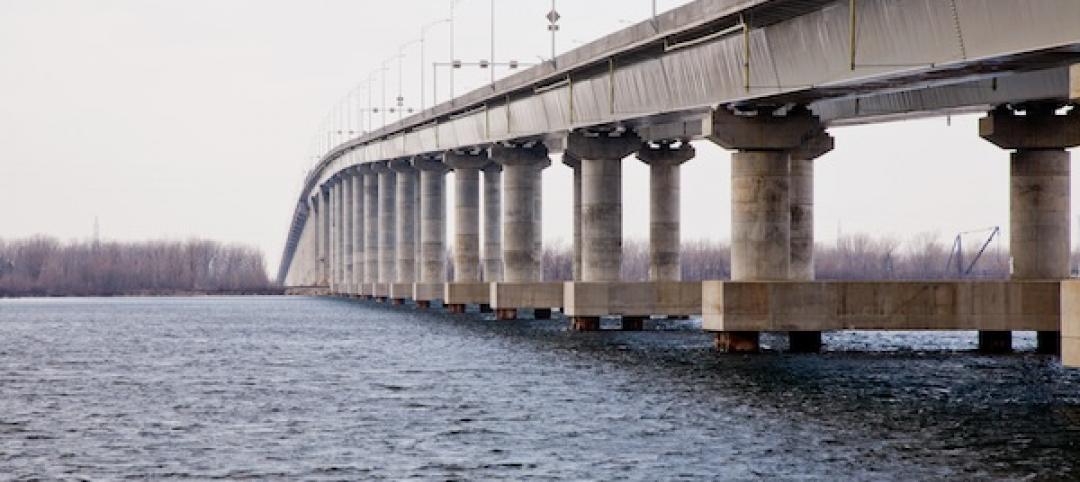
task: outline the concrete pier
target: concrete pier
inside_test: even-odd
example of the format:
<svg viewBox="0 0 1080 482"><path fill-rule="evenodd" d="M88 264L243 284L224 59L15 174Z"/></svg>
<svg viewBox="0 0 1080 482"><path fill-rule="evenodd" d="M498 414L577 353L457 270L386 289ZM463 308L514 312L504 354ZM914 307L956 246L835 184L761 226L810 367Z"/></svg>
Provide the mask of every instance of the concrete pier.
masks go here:
<svg viewBox="0 0 1080 482"><path fill-rule="evenodd" d="M431 301L443 298L443 285L446 281L446 260L445 179L448 167L438 159L426 158L415 158L412 165L419 171L421 200L420 207L420 273L417 285L414 288L414 298L420 306L429 305Z"/></svg>
<svg viewBox="0 0 1080 482"><path fill-rule="evenodd" d="M572 203L572 272L572 279L575 281L581 281L581 254L582 250L581 215L581 166L580 159L576 158L572 153L567 152L563 154L563 163L573 170L572 181L573 198Z"/></svg>
<svg viewBox="0 0 1080 482"><path fill-rule="evenodd" d="M377 163L372 166L378 177L378 195L379 199L378 208L378 272L377 285L375 296L380 297L389 297L389 285L396 280L396 265L397 261L396 244L396 173L385 163Z"/></svg>
<svg viewBox="0 0 1080 482"><path fill-rule="evenodd" d="M480 270L480 224L479 170L488 164L489 160L485 151L477 152L448 152L444 154L444 163L453 170L455 179L455 198L454 202L455 222L453 255L454 263L453 283L478 283L482 281ZM452 302L448 295L446 303L453 312L463 311L464 307L455 306L476 302L461 296L454 296ZM458 290L449 290L448 294L457 294Z"/></svg>
<svg viewBox="0 0 1080 482"><path fill-rule="evenodd" d="M483 225L482 276L484 281L491 282L501 281L503 277L502 222L502 166L493 162L483 168Z"/></svg>
<svg viewBox="0 0 1080 482"><path fill-rule="evenodd" d="M353 265L353 213L352 206L353 194L352 190L353 184L351 171L347 171L342 175L341 184L342 216L341 228L342 246L341 260L342 264L340 293L344 295L351 295L353 288Z"/></svg>
<svg viewBox="0 0 1080 482"><path fill-rule="evenodd" d="M650 253L649 276L650 281L681 281L680 253L681 249L680 218L681 214L680 193L681 165L694 157L696 151L688 142L681 142L676 146L671 142L643 144L637 155L638 159L650 166Z"/></svg>
<svg viewBox="0 0 1080 482"><path fill-rule="evenodd" d="M353 288L350 294L355 295L362 295L362 287L365 275L365 239L364 234L366 213L365 212L365 204L364 187L365 177L369 171L366 166L355 167L352 179L352 193L351 210L353 217L352 225L353 229L351 234L353 241L352 259L353 273L352 282Z"/></svg>
<svg viewBox="0 0 1080 482"><path fill-rule="evenodd" d="M531 146L494 146L491 151L492 160L502 166L504 187L503 196L504 211L503 222L503 280L508 288L493 287L490 296L499 319L514 319L519 308L548 308L552 306L532 306L538 299L530 297L510 296L510 292L519 293L508 286L519 286L523 283L537 283L541 278L540 266L541 254L536 243L537 233L537 195L536 190L539 185L536 179L550 162L547 150L542 144Z"/></svg>
<svg viewBox="0 0 1080 482"><path fill-rule="evenodd" d="M732 222L731 277L733 281L780 281L790 279L791 249L790 153L823 129L818 119L806 111L798 108L783 112L763 110L746 115L721 108L714 111L711 118L712 128L708 138L722 147L737 151L732 154ZM746 333L719 333L717 339L718 348L724 351L756 351L758 336ZM801 326L792 331L804 331ZM740 332L748 330L719 330Z"/></svg>
<svg viewBox="0 0 1080 482"><path fill-rule="evenodd" d="M370 164L367 173L364 177L364 236L365 240L364 247L364 261L365 265L364 274L364 283L361 288L361 295L371 297L375 295L374 286L378 281L379 265L379 205L378 174Z"/></svg>
<svg viewBox="0 0 1080 482"><path fill-rule="evenodd" d="M1080 145L1080 113L1075 108L1067 115L1056 115L1055 111L1062 105L1055 103L1030 103L1018 107L1024 110L1023 115L1008 107L997 108L980 121L980 136L1002 148L1013 150L1010 161L1010 234L1011 278L1015 280L1058 280L1068 278L1071 243L1071 157L1066 149ZM1011 351L1011 333L1007 331L979 333L980 350L986 352ZM1061 353L1060 332L1046 330L1038 335L1038 351L1046 353Z"/></svg>
<svg viewBox="0 0 1080 482"><path fill-rule="evenodd" d="M396 275L394 288L390 297L395 300L403 300L412 297L412 284L416 281L415 238L415 213L416 169L412 166L411 159L400 159L391 162L389 167L395 172L396 188ZM407 290L398 285L408 286Z"/></svg>
<svg viewBox="0 0 1080 482"><path fill-rule="evenodd" d="M620 278L622 255L622 160L640 148L641 141L635 134L608 132L593 133L576 131L569 134L566 151L581 162L581 282L617 282ZM590 320L572 321L572 327L589 328L600 325ZM563 295L569 311L573 311L571 304L577 298L567 298Z"/></svg>
<svg viewBox="0 0 1080 482"><path fill-rule="evenodd" d="M332 231L331 252L331 293L338 294L340 289L341 275L341 271L342 265L340 260L342 247L341 228L342 211L341 186L339 177L335 177L331 189L331 201L332 215L331 227Z"/></svg>
<svg viewBox="0 0 1080 482"><path fill-rule="evenodd" d="M319 255L319 284L325 286L329 286L329 270L330 224L329 189L324 185L320 189L317 195L318 202L319 236L318 257Z"/></svg>

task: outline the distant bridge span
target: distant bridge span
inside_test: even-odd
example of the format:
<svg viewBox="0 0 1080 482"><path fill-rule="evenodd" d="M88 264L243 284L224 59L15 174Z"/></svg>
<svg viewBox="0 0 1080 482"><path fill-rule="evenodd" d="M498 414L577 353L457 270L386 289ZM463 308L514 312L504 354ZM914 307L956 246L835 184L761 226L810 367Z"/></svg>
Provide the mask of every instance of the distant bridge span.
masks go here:
<svg viewBox="0 0 1080 482"><path fill-rule="evenodd" d="M1080 95L1080 2L1073 0L699 0L612 34L539 65L332 148L308 174L294 213L277 279L288 286L322 286L334 293L429 301L493 304L509 317L519 308L562 308L584 329L599 315L704 314L702 285L678 285L678 221L677 213L678 165L694 156L686 141L708 139L736 152L733 157L733 280L746 281L812 280L812 159L833 148L827 127L950 113L991 111L979 134L1003 148L1013 149L1013 253L1018 294L1025 279L1062 279L1068 276L1069 221L1068 148L1080 144L1080 109L1056 116ZM646 306L631 314L587 283L618 284L622 194L612 191L622 158L634 153L652 166L653 198L653 284L643 289L643 299L663 299L661 283L677 283L670 294L690 307ZM552 152L566 152L565 161L575 172L575 284L541 283L537 269L540 227L538 175ZM445 202L443 172L457 170L459 225L454 234L456 280L445 281L445 222L436 211ZM1037 329L1048 350L1056 342L1060 326L1052 320L1041 324L980 326L984 348L1007 346L1008 329ZM706 329L717 331L725 347L757 346L754 323L727 330L722 306L717 317L706 316ZM1066 359L1080 361L1080 326L1065 332ZM794 337L814 345L815 330L786 326ZM492 205L479 206L480 171ZM1018 193L1025 186L1048 194L1036 199ZM483 251L478 224L481 210L486 222ZM929 328L959 328L944 322Z"/></svg>

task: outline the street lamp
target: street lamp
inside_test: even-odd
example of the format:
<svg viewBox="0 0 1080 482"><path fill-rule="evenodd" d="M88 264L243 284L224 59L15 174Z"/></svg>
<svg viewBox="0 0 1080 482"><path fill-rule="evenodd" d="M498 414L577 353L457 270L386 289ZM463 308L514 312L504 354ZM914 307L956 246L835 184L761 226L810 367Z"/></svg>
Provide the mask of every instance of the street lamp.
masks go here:
<svg viewBox="0 0 1080 482"><path fill-rule="evenodd" d="M421 80L420 84L421 96L420 110L423 111L426 107L426 92L425 88L426 82L426 72L425 49L426 35L428 30L433 27L443 23L450 23L452 27L452 18L446 18L429 23L421 28L420 43L420 64Z"/></svg>

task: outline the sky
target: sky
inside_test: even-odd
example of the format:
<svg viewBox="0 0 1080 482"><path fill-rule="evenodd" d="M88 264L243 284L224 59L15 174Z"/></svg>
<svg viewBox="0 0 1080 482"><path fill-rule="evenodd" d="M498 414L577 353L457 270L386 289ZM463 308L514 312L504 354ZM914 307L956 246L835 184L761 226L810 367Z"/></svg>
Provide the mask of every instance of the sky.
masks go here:
<svg viewBox="0 0 1080 482"><path fill-rule="evenodd" d="M269 270L275 271L303 177L326 142L325 118L342 119L338 105L366 105L370 93L378 105L385 76L390 105L397 93L399 70L405 106L421 107L420 27L449 17L451 0L0 0L0 238L47 234L67 240L91 238L96 218L103 239L128 240L200 237L252 245L265 251ZM977 137L977 115L830 129L837 148L816 162L816 239L828 243L841 233L906 238L930 231L948 243L957 232L1008 225L1008 153ZM549 0L456 0L453 42L455 57L469 63L489 58L493 43L496 61L535 62L550 56L551 39L544 16L553 7ZM728 240L730 232L730 154L707 142L699 142L697 158L683 166L683 239ZM650 16L650 0L558 0L556 7L562 17L555 47L560 53ZM544 173L546 242L555 243L570 239L570 169L556 163ZM624 160L624 237L646 240L648 231L648 169L643 163ZM445 67L433 77L429 63L450 60L448 23L432 24L425 37L423 99L429 105L434 87L443 101L450 94ZM454 75L457 95L485 84L491 72L468 66ZM656 1L661 12L686 0Z"/></svg>

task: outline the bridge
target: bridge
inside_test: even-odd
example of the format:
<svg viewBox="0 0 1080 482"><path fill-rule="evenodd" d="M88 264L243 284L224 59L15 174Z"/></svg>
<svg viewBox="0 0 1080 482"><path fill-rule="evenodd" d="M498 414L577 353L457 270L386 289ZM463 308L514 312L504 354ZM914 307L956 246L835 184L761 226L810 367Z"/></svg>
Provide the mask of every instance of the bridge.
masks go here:
<svg viewBox="0 0 1080 482"><path fill-rule="evenodd" d="M455 313L472 304L495 310L498 319L514 319L523 309L543 318L561 309L576 330L598 330L600 317L621 316L624 329L640 329L644 317L702 315L704 330L715 332L719 350L756 351L760 331L789 331L792 351L819 351L822 330L979 330L979 348L990 353L1011 350L1011 331L1037 331L1040 352L1061 353L1065 365L1080 366L1080 281L1070 281L1070 149L1080 141L1080 2L1073 0L699 0L607 36L541 64L331 148L308 174L293 215L277 279L295 291L413 302L424 309L439 301ZM975 134L1011 152L1010 227L1011 279L1000 281L815 282L813 263L813 161L835 147L829 127L971 112L985 113ZM685 282L679 274L679 169L694 158L694 141L710 141L732 151L732 280ZM541 280L541 173L560 152L561 163L573 171L573 281L557 282ZM621 282L622 162L631 155L650 166L650 281ZM446 172L454 171L453 278L447 279Z"/></svg>

